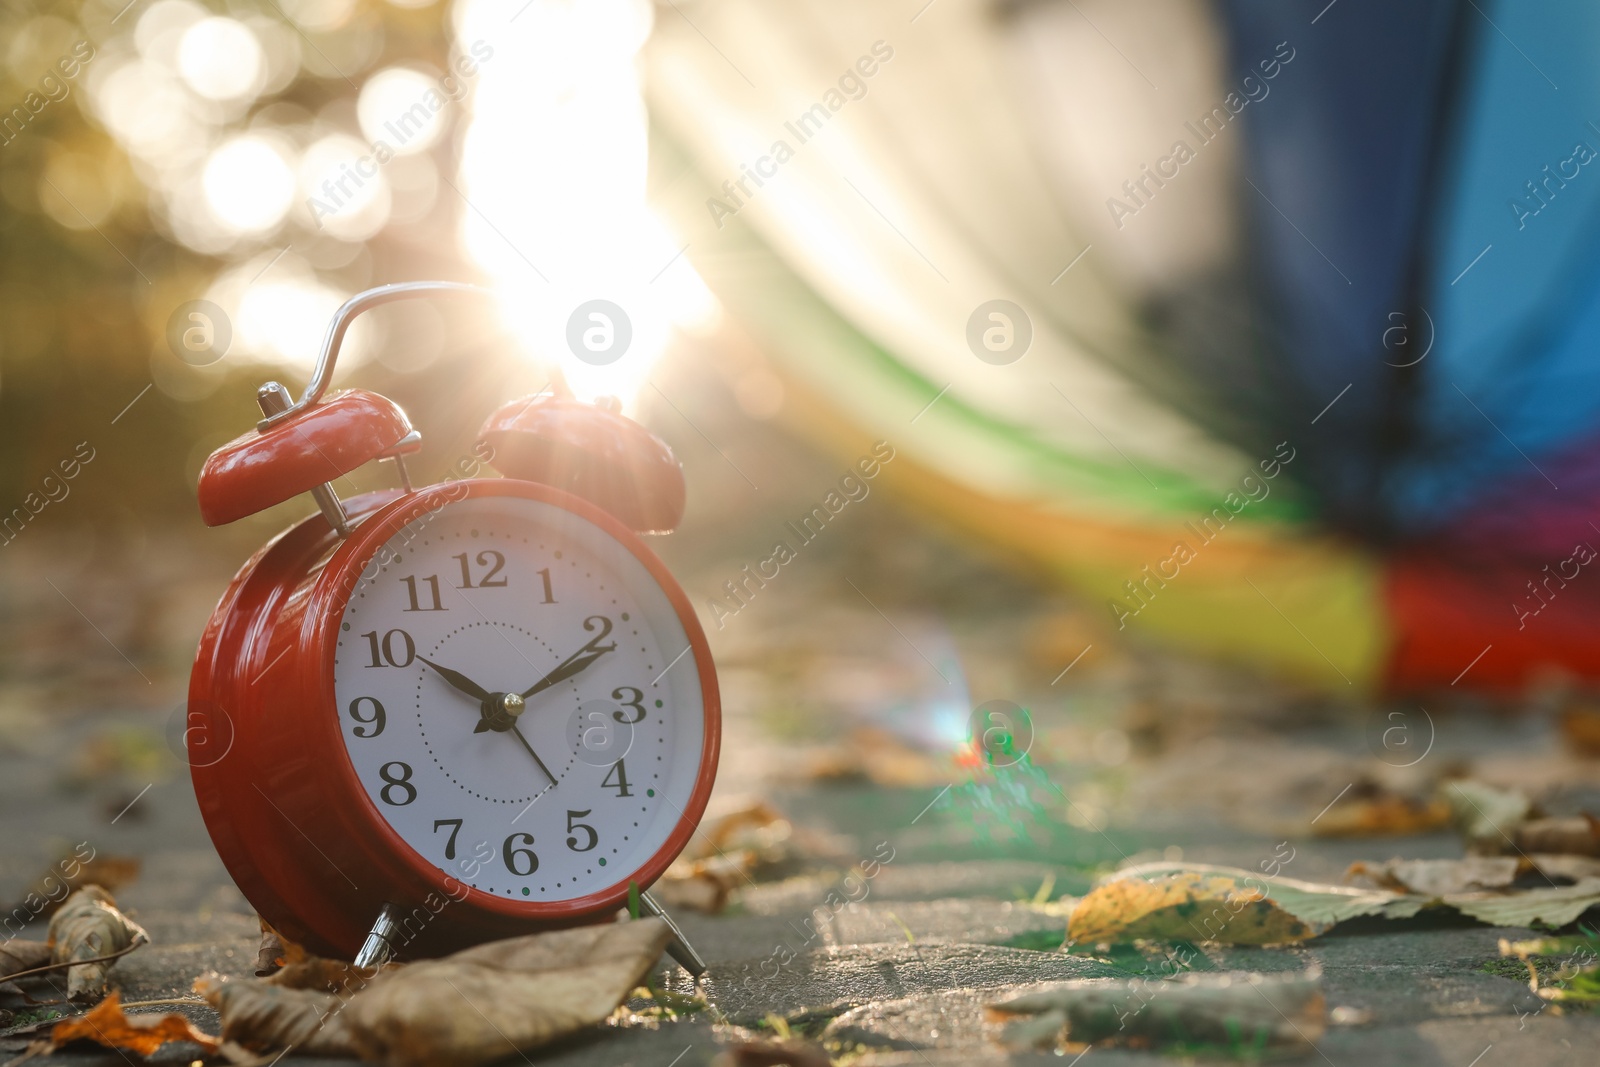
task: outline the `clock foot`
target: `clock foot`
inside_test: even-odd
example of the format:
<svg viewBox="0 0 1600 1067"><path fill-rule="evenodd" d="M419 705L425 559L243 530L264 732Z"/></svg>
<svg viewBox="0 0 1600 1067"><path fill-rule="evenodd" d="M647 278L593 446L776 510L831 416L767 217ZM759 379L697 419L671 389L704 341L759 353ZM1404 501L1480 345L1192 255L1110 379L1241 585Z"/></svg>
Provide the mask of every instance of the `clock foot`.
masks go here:
<svg viewBox="0 0 1600 1067"><path fill-rule="evenodd" d="M395 942L400 930L392 905L385 902L352 964L358 969L374 971L393 959L396 954Z"/></svg>
<svg viewBox="0 0 1600 1067"><path fill-rule="evenodd" d="M689 942L682 930L650 892L642 890L639 895L640 911L664 920L674 938L667 946L666 952L697 981L707 969L706 964Z"/></svg>

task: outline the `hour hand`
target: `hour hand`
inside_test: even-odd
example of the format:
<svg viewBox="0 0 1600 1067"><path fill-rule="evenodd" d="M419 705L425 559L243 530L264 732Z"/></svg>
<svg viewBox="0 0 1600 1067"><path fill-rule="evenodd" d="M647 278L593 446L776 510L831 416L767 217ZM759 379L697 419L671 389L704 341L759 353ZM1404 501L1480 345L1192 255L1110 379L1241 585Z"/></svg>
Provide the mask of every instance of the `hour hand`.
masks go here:
<svg viewBox="0 0 1600 1067"><path fill-rule="evenodd" d="M438 674L450 686L480 701L484 701L492 698L491 692L479 685L460 672L440 665L418 655L418 659Z"/></svg>
<svg viewBox="0 0 1600 1067"><path fill-rule="evenodd" d="M528 690L524 691L521 695L525 700L584 671L603 654L615 648L615 644L591 651L586 649L561 664Z"/></svg>
<svg viewBox="0 0 1600 1067"><path fill-rule="evenodd" d="M584 629L593 633L598 627L599 632L589 642L558 665L536 684L520 694L525 700L584 671L604 654L616 650L616 642L600 644L611 632L613 625L607 617L596 615L585 620Z"/></svg>

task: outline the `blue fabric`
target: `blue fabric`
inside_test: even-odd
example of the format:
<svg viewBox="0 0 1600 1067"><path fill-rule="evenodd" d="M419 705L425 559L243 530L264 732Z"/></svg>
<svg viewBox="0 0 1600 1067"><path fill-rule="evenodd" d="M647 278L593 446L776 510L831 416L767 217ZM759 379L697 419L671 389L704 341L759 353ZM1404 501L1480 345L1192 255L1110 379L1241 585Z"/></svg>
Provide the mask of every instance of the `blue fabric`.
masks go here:
<svg viewBox="0 0 1600 1067"><path fill-rule="evenodd" d="M1600 62L1600 6L1589 0L1553 0L1538 4L1478 0L1470 77L1459 102L1460 113L1437 195L1441 215L1428 246L1430 266L1426 303L1439 326L1438 342L1424 365L1426 388L1420 403L1421 446L1396 479L1396 504L1406 527L1421 531L1438 527L1506 480L1554 463L1562 450L1600 425L1600 242ZM1580 142L1595 154L1586 165L1573 158Z"/></svg>
<svg viewBox="0 0 1600 1067"><path fill-rule="evenodd" d="M1409 371L1398 369L1425 340L1426 327L1409 316L1417 293L1420 241L1427 213L1456 8L1445 0L1341 0L1330 7L1325 0L1225 0L1221 8L1230 39L1234 85L1284 42L1295 50L1265 99L1250 105L1241 116L1245 138L1243 200L1251 225L1256 273L1274 311L1270 342L1289 367L1292 392L1282 412L1281 434L1308 445L1301 471L1321 498L1327 522L1369 534L1392 525L1381 494L1399 446Z"/></svg>

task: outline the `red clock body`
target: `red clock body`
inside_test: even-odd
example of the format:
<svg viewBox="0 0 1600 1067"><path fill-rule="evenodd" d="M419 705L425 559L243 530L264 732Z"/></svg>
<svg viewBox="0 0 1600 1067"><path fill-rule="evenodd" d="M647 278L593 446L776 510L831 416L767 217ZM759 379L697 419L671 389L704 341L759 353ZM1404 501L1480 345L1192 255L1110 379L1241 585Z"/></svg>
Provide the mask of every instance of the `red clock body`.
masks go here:
<svg viewBox="0 0 1600 1067"><path fill-rule="evenodd" d="M509 478L462 481L346 499L347 538L317 514L284 531L244 565L224 594L203 635L191 679L187 735L194 786L206 824L228 870L264 919L314 952L353 956L385 904L396 915L405 954L427 956L536 929L602 920L625 904L631 884L648 888L687 844L708 801L720 750L720 699L709 647L686 595L641 538L606 509L552 486Z"/></svg>

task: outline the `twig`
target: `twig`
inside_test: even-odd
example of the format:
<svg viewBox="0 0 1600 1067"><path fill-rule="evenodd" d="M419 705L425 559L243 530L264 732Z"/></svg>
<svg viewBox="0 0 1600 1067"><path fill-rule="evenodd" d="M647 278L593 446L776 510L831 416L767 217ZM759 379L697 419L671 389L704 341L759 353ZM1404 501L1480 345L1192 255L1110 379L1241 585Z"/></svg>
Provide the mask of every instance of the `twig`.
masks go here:
<svg viewBox="0 0 1600 1067"><path fill-rule="evenodd" d="M138 1001L121 1002L120 1007L125 1009L133 1008L173 1005L209 1006L205 1000L200 998L162 998Z"/></svg>
<svg viewBox="0 0 1600 1067"><path fill-rule="evenodd" d="M55 963L0 977L0 984L21 978L76 966L109 961L117 959L148 943L147 939L136 939L132 944L114 953L98 957Z"/></svg>

